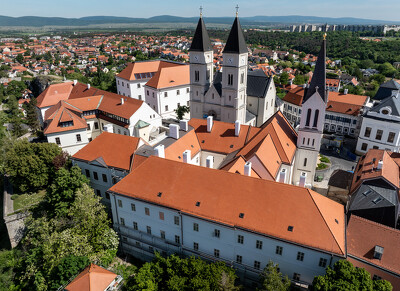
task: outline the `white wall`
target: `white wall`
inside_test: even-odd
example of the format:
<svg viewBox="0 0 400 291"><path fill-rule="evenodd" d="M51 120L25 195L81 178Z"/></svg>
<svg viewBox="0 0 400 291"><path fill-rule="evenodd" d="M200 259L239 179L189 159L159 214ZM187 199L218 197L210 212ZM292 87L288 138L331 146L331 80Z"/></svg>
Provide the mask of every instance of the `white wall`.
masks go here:
<svg viewBox="0 0 400 291"><path fill-rule="evenodd" d="M68 152L71 155L73 155L87 144L88 144L88 137L87 133L86 128L84 129L74 130L62 132L51 134L46 135L48 143L56 143L56 138L59 138L61 144L59 145L63 150ZM78 142L76 136L78 134L80 134L81 138L81 142Z"/></svg>
<svg viewBox="0 0 400 291"><path fill-rule="evenodd" d="M203 257L235 263L237 254L242 256L242 264L234 264L239 270L245 268L258 272L262 270L271 259L278 264L282 273L292 278L294 273L301 274L300 280L311 283L315 276L325 274L325 268L319 266L320 257L327 260L327 265L333 265L339 258L333 257L329 254L281 240L265 236L242 229L230 227L207 220L180 213L172 209L163 207L115 194L111 198L114 228L126 238L127 242L123 244L123 248L134 255L138 255L129 245L134 244L138 241L147 248L152 245L155 249L171 253L179 249L186 249L185 254L194 254ZM304 252L304 261L297 261L297 252ZM175 243L175 235L180 236L180 245L176 247L171 246ZM276 254L276 246L281 246L283 250L282 255ZM259 270L254 269L254 261L259 261L261 265ZM165 231L166 240L162 240L160 236L160 230ZM256 249L257 240L262 241L262 249ZM220 258L214 258L214 249L219 250ZM238 235L242 235L244 239L243 244L238 243ZM198 252L193 249L194 241L200 246ZM174 216L179 217L179 225L174 225ZM138 223L138 231L133 230L133 221ZM220 231L220 237L215 237L214 232L215 228ZM198 223L199 231L194 231L193 223ZM147 235L147 226L151 227L152 236ZM125 222L125 227L120 227L121 217ZM149 208L150 215L145 215L145 207ZM164 212L164 220L160 219L159 212ZM131 203L135 204L136 211L132 211ZM118 207L118 200L122 201L122 207ZM148 248L146 253L150 255Z"/></svg>
<svg viewBox="0 0 400 291"><path fill-rule="evenodd" d="M144 100L144 86L150 79L151 78L136 80L129 81L116 76L117 90L117 94L125 96L130 97L135 99Z"/></svg>

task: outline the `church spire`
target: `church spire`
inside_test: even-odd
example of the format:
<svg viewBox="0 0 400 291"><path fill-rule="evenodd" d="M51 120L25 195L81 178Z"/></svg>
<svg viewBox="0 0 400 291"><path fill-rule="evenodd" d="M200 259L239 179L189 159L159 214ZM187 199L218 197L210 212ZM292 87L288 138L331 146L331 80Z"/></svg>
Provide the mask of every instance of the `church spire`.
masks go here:
<svg viewBox="0 0 400 291"><path fill-rule="evenodd" d="M203 19L202 7L200 7L200 17L198 23L192 42L191 46L189 50L190 51L195 51L202 52L211 51L213 50Z"/></svg>
<svg viewBox="0 0 400 291"><path fill-rule="evenodd" d="M327 102L328 93L326 89L326 33L324 36L320 52L319 53L314 72L310 84L309 88L305 91L305 95L303 99L303 103L305 102L317 91L325 103Z"/></svg>
<svg viewBox="0 0 400 291"><path fill-rule="evenodd" d="M248 52L247 47L243 33L243 31L240 24L238 16L238 11L237 9L236 16L236 17L233 24L227 41L224 49L223 53L230 53L239 54L246 53ZM235 8L238 9L238 7Z"/></svg>

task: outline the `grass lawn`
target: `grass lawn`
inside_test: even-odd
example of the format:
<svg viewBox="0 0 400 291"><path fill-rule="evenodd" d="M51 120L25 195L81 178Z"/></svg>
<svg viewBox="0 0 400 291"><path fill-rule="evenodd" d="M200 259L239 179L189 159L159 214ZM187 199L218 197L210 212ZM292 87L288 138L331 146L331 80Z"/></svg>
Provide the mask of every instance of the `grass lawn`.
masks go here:
<svg viewBox="0 0 400 291"><path fill-rule="evenodd" d="M14 212L25 209L29 208L29 206L36 204L43 200L46 192L46 190L41 190L36 193L26 194L15 194L12 196L14 207Z"/></svg>

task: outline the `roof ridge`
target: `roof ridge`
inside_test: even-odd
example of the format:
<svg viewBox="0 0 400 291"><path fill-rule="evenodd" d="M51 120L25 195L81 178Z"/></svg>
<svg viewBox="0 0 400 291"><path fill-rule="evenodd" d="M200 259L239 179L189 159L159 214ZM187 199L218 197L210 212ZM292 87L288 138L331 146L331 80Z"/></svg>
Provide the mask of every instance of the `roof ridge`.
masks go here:
<svg viewBox="0 0 400 291"><path fill-rule="evenodd" d="M290 161L289 157L286 154L284 147L278 134L273 123L271 123L273 130L277 137L277 139L282 148L284 154L287 160ZM276 149L279 156L279 152L276 146L274 140L273 143ZM283 159L280 156L281 160Z"/></svg>
<svg viewBox="0 0 400 291"><path fill-rule="evenodd" d="M341 247L339 243L328 224L318 205L315 200L312 193L311 194L310 189L306 188L311 198L315 205L323 220L328 229L335 241L338 247L342 252L345 256L346 254L346 248L344 251ZM315 192L317 196L318 195L322 195L320 194ZM346 233L346 228L345 231ZM329 199L328 197L327 199Z"/></svg>
<svg viewBox="0 0 400 291"><path fill-rule="evenodd" d="M361 220L370 224L378 226L384 228L393 232L396 232L400 234L400 230L396 229L380 223L373 221L367 219L356 215L354 214L352 214L350 218L350 220L351 220L353 216L357 219Z"/></svg>

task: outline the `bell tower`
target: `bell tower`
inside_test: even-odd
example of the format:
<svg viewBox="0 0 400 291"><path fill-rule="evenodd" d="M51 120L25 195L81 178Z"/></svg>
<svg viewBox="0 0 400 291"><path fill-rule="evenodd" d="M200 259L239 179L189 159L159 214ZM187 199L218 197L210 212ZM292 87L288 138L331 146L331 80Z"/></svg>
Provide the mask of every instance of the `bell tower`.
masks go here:
<svg viewBox="0 0 400 291"><path fill-rule="evenodd" d="M311 187L313 183L322 139L326 105L328 98L328 91L326 88L326 34L325 34L319 54L313 76L309 88L305 90L302 106L300 125L298 133L296 157L293 180L293 184L305 187Z"/></svg>

